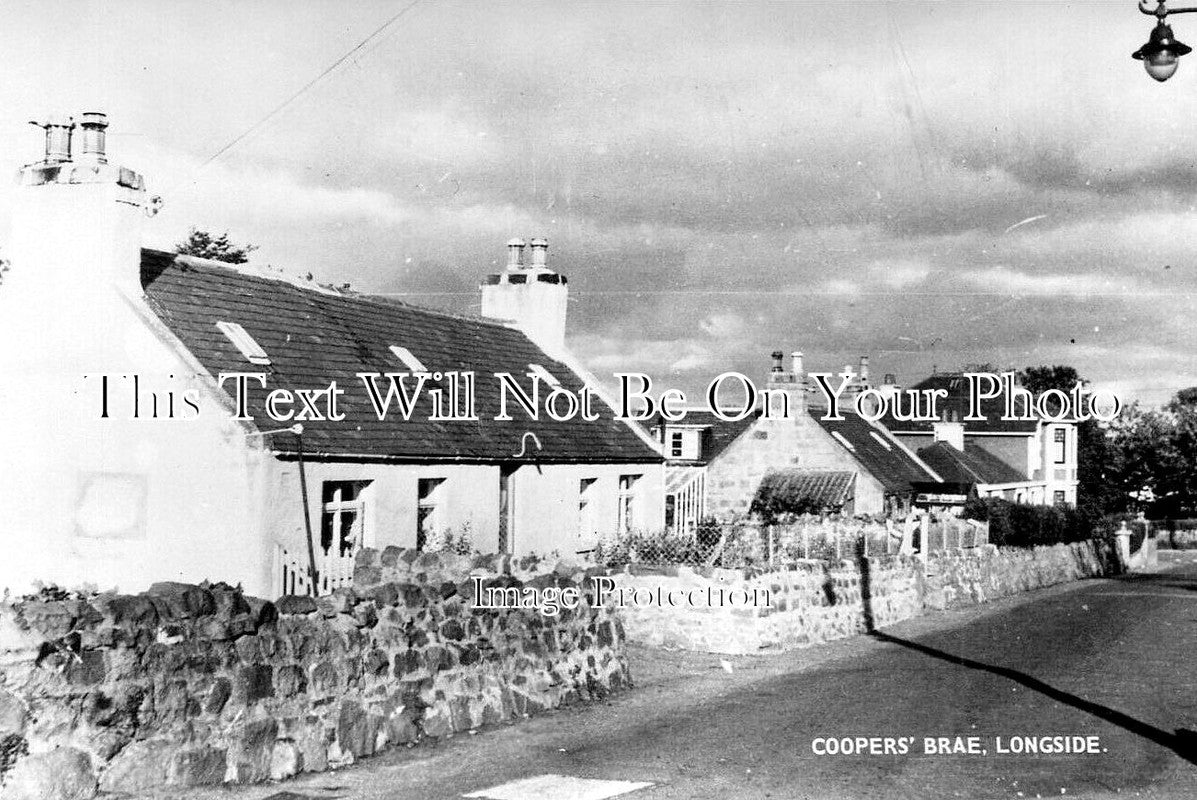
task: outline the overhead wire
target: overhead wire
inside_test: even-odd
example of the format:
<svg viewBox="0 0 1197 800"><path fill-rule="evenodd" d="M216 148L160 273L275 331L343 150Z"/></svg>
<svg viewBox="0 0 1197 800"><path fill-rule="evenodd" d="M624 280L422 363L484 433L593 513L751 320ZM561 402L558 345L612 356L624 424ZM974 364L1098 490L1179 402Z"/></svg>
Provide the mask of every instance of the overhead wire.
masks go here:
<svg viewBox="0 0 1197 800"><path fill-rule="evenodd" d="M303 95L331 74L369 44L380 36L424 0L412 0L314 77L294 92L246 129L221 147L194 169L187 180L191 180L199 172L254 134Z"/></svg>

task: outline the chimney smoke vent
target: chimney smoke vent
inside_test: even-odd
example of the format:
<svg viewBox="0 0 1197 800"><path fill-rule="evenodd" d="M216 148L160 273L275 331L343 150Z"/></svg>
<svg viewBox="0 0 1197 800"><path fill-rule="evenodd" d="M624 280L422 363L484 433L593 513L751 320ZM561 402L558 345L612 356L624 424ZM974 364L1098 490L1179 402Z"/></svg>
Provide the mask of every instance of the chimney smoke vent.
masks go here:
<svg viewBox="0 0 1197 800"><path fill-rule="evenodd" d="M71 161L71 143L72 133L75 126L72 118L52 117L45 122L29 121L32 124L45 130L45 144L44 163L53 164Z"/></svg>
<svg viewBox="0 0 1197 800"><path fill-rule="evenodd" d="M508 252L508 260L507 267L510 271L523 268L523 254L526 244L524 240L518 237L512 239L507 242Z"/></svg>
<svg viewBox="0 0 1197 800"><path fill-rule="evenodd" d="M545 238L533 238L530 243L531 250L532 268L547 268L547 251L549 243Z"/></svg>
<svg viewBox="0 0 1197 800"><path fill-rule="evenodd" d="M83 130L80 147L80 159L92 162L107 163L106 154L106 130L108 123L106 114L98 112L87 112L82 115L82 119L79 126Z"/></svg>

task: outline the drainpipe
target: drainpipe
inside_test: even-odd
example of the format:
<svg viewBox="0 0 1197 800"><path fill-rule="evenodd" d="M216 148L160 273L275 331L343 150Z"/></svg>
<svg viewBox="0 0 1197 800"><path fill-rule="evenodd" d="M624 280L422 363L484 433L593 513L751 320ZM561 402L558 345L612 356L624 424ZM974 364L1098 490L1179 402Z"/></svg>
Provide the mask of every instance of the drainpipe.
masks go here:
<svg viewBox="0 0 1197 800"><path fill-rule="evenodd" d="M309 556L310 584L310 593L312 597L318 596L318 571L312 534L312 527L308 497L305 466L303 458L302 433L302 425L296 425L297 458L306 534L307 548Z"/></svg>

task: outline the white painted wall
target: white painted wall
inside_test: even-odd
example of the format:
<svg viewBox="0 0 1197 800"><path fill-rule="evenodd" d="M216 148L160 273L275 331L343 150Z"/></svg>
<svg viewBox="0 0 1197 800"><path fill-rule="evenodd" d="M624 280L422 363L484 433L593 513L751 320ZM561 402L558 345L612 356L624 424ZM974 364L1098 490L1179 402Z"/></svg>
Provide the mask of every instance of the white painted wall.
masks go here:
<svg viewBox="0 0 1197 800"><path fill-rule="evenodd" d="M444 525L456 533L468 526L475 550L494 552L498 546L500 466L496 465L457 464L427 465L373 463L328 463L307 461L308 501L315 537L320 535L322 484L327 481L368 481L366 546L416 546L418 487L420 478L444 478L441 500ZM641 475L636 484L636 528L655 531L664 527L663 466L658 464L612 465L563 465L521 466L512 477L515 522L508 539L515 554L563 552L591 549L597 537L580 535L579 494L581 479L596 479L590 498L599 530L615 531L618 519L618 488L620 475ZM306 548L297 463L289 460L273 466L265 508L271 538L289 549Z"/></svg>

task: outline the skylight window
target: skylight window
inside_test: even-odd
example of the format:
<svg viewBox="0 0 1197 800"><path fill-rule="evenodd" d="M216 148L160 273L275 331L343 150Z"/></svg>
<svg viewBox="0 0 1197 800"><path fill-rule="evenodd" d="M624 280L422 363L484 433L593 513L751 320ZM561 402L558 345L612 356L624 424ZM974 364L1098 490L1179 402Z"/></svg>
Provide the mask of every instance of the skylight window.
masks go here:
<svg viewBox="0 0 1197 800"><path fill-rule="evenodd" d="M428 372L427 368L406 348L401 346L392 345L389 349L411 372Z"/></svg>
<svg viewBox="0 0 1197 800"><path fill-rule="evenodd" d="M892 451L892 445L881 436L878 432L874 431L870 431L871 436L888 451Z"/></svg>
<svg viewBox="0 0 1197 800"><path fill-rule="evenodd" d="M552 387L560 387L560 381L553 376L548 370L539 364L533 363L529 363L529 370L530 372Z"/></svg>
<svg viewBox="0 0 1197 800"><path fill-rule="evenodd" d="M855 447L838 431L834 431L830 434L847 449L852 452L855 452Z"/></svg>
<svg viewBox="0 0 1197 800"><path fill-rule="evenodd" d="M266 352L240 324L221 321L216 323L218 328L251 364L268 365L272 363Z"/></svg>

